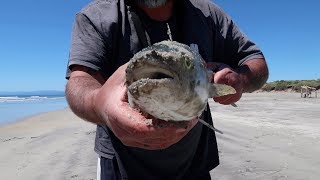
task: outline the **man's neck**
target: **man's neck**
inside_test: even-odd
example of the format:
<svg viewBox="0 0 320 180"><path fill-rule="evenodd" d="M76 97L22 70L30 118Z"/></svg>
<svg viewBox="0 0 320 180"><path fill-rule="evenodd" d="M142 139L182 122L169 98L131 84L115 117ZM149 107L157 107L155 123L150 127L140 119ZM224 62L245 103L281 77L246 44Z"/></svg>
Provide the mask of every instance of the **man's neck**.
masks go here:
<svg viewBox="0 0 320 180"><path fill-rule="evenodd" d="M165 21L169 19L172 15L173 11L173 1L168 1L165 5L155 8L149 8L145 6L137 5L152 19L158 21Z"/></svg>

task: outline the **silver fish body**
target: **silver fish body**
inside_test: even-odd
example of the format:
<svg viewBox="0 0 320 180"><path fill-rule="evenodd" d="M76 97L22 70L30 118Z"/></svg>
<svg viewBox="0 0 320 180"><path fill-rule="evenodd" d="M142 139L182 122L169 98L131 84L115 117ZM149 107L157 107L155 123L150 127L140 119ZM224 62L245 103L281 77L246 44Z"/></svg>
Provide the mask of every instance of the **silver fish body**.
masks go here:
<svg viewBox="0 0 320 180"><path fill-rule="evenodd" d="M134 107L138 107L141 111L149 114L156 118L168 121L184 121L193 119L201 114L205 108L209 97L236 93L232 87L225 85L213 84L209 82L208 72L205 63L199 53L193 50L187 45L173 41L162 41L144 49L134 55L129 62L126 72L126 83L128 87L128 100L130 105Z"/></svg>

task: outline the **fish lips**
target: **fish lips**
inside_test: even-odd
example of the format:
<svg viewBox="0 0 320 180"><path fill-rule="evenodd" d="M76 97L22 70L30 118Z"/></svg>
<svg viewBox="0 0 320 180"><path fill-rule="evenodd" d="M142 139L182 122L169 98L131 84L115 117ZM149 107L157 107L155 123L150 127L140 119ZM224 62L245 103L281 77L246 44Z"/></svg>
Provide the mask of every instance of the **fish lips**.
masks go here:
<svg viewBox="0 0 320 180"><path fill-rule="evenodd" d="M141 97L149 97L153 96L154 93L158 93L156 97L151 97L154 98L160 99L162 98L159 94L163 93L165 97L170 91L170 88L176 87L174 79L170 78L153 79L147 78L143 78L141 79L140 79L131 83L128 87L128 92L136 99L140 98Z"/></svg>

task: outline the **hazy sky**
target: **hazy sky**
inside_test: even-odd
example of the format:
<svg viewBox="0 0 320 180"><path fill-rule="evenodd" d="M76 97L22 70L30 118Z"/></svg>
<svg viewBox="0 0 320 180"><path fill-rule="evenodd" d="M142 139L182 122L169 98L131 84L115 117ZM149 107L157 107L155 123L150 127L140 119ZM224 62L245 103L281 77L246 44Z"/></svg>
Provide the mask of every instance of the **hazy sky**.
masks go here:
<svg viewBox="0 0 320 180"><path fill-rule="evenodd" d="M37 90L43 89L48 90L63 90L66 82L64 78L70 43L70 36L75 13L91 0L22 0L20 1L5 1L1 2L0 21L0 91ZM315 0L295 1L283 0L279 1L273 0L266 1L248 0L234 1L236 0L216 0L215 2L225 10L235 21L239 26L263 51L270 67L270 76L269 81L279 80L302 79L316 79L320 78L320 47L319 43L320 39L320 14L319 9L320 5L320 1Z"/></svg>

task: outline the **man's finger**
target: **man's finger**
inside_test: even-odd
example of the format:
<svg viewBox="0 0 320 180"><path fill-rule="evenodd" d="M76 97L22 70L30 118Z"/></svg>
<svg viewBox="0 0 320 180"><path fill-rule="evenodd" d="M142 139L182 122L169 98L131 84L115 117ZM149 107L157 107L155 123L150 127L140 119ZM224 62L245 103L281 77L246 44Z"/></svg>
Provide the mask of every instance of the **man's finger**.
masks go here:
<svg viewBox="0 0 320 180"><path fill-rule="evenodd" d="M229 105L234 103L238 101L240 98L239 96L233 95L226 95L228 96L217 97L213 98L215 102L225 105Z"/></svg>

